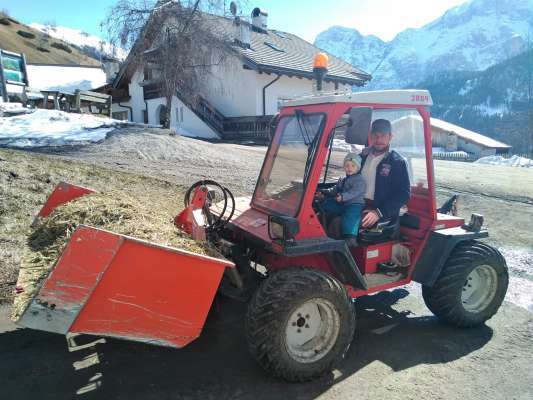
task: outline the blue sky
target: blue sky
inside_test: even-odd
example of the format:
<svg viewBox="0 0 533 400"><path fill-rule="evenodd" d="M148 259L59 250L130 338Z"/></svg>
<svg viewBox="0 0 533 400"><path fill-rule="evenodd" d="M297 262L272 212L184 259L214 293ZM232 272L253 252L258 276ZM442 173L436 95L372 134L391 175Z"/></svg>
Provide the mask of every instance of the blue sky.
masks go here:
<svg viewBox="0 0 533 400"><path fill-rule="evenodd" d="M409 27L419 27L442 15L446 10L456 5L463 3L467 0L336 0L332 1L316 0L247 0L246 14L256 5L267 10L269 14L268 25L273 28L294 33L311 42L313 41L317 34L333 25L340 25L357 29L365 35L373 34L384 40L391 40L397 33ZM100 32L99 25L109 8L116 0L69 1L65 0L2 0L0 8L8 10L11 15L25 23L37 22L42 23L53 20L59 25L83 30L94 35L105 36Z"/></svg>

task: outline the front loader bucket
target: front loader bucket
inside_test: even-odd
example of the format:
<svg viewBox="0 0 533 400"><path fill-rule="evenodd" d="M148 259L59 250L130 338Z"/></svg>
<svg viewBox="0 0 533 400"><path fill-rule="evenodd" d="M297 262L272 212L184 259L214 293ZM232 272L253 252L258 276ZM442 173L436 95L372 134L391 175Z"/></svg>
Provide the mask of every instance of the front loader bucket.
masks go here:
<svg viewBox="0 0 533 400"><path fill-rule="evenodd" d="M38 293L28 306L17 323L25 327L64 334L68 332L107 336L173 347L183 347L199 336L226 266L233 269L234 264L228 261L154 244L103 230L81 225L76 229L58 261Z"/></svg>

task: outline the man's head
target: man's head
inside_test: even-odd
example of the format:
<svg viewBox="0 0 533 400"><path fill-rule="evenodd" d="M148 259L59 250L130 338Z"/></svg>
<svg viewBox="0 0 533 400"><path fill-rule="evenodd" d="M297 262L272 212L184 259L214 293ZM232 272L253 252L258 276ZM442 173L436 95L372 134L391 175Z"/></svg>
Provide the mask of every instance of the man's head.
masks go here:
<svg viewBox="0 0 533 400"><path fill-rule="evenodd" d="M370 137L370 144L374 152L381 153L388 150L392 136L391 131L391 124L388 120L384 119L376 119L372 124L371 132Z"/></svg>
<svg viewBox="0 0 533 400"><path fill-rule="evenodd" d="M346 175L352 175L356 173L360 170L362 161L360 156L358 154L354 153L348 153L344 159L344 163L343 164Z"/></svg>

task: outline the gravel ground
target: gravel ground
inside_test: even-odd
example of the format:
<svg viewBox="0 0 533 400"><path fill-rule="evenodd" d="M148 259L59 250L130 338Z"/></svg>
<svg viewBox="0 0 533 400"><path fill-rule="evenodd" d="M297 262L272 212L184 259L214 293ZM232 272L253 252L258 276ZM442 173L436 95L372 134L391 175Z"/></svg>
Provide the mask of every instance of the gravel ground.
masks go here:
<svg viewBox="0 0 533 400"><path fill-rule="evenodd" d="M41 148L38 152L86 162L116 169L136 172L188 186L199 179L211 179L221 183L237 194L243 194L252 192L263 161L266 146L247 146L224 143L217 144L169 134L160 129L125 128L118 129L105 140L105 145L97 144L82 146L67 146L55 148Z"/></svg>
<svg viewBox="0 0 533 400"><path fill-rule="evenodd" d="M8 306L0 307L0 373L6 398L41 399L85 398L126 399L347 399L351 398L372 399L390 397L397 399L531 399L533 375L533 262L533 242L528 221L533 221L533 171L450 162L436 162L435 167L437 178L443 177L438 186L439 203L457 191L461 195L460 214L467 217L472 212L483 213L491 234L490 243L498 247L506 257L511 273L511 281L507 299L497 315L484 326L470 330L455 329L439 323L424 307L417 284L357 300L358 330L347 358L333 374L307 384L287 384L266 376L248 354L243 336L242 305L218 300L199 340L180 351L120 341L83 336L76 338L81 347L67 346L63 337L25 329L17 329L7 320ZM116 132L102 144L56 149L41 149L48 159L99 172L97 177L86 176L88 181L103 179L103 167L140 173L160 179L131 180L131 185L139 189L167 181L178 185L187 185L199 179L214 179L224 184L237 194L252 192L266 148L225 144L215 144L174 136L155 130L130 129ZM121 184L121 176L138 176L118 173L114 180L100 184Z"/></svg>

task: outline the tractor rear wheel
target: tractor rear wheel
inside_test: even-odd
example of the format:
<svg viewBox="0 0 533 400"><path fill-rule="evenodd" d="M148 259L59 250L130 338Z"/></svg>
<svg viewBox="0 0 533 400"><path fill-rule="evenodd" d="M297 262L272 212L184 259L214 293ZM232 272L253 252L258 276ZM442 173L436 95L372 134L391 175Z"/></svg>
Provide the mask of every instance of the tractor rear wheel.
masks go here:
<svg viewBox="0 0 533 400"><path fill-rule="evenodd" d="M508 283L508 273L506 263L502 255L495 248L480 242L471 241L458 244L444 266L438 279L432 287L423 286L422 291L424 300L428 308L438 317L444 321L460 327L470 327L482 324L493 316L499 308L506 294Z"/></svg>
<svg viewBox="0 0 533 400"><path fill-rule="evenodd" d="M251 353L263 368L273 375L289 381L308 381L331 371L334 365L344 357L352 341L355 328L355 310L351 300L342 284L329 274L317 270L300 267L293 267L274 273L265 280L255 294L249 305L245 322L246 336Z"/></svg>

